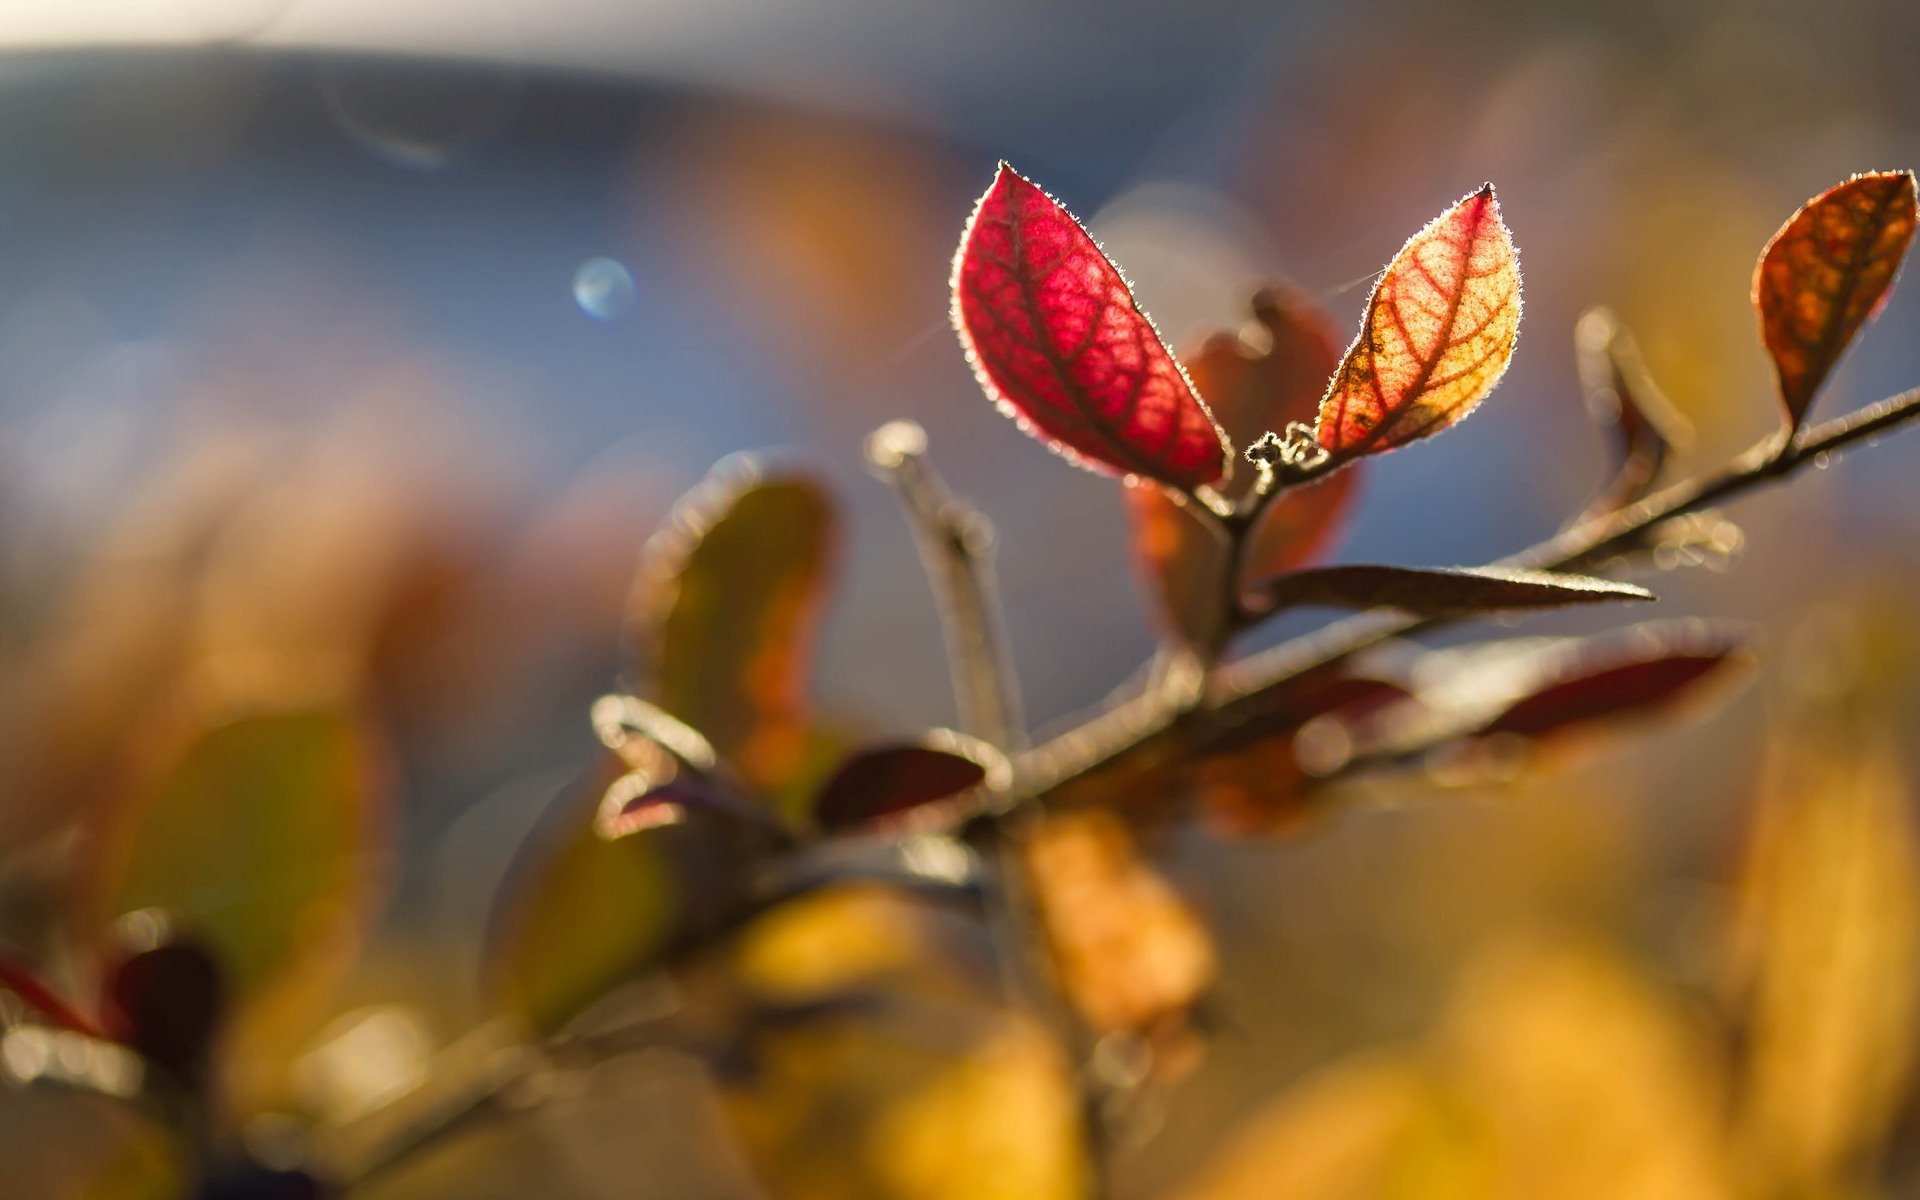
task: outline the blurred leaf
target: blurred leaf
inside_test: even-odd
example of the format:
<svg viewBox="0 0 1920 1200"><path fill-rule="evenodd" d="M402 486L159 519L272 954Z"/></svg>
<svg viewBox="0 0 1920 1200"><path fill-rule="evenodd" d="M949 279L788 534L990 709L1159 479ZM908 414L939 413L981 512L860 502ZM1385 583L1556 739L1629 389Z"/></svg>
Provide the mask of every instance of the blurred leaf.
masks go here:
<svg viewBox="0 0 1920 1200"><path fill-rule="evenodd" d="M1608 309L1590 309L1575 326L1576 362L1590 415L1609 432L1613 459L1612 474L1582 511L1581 519L1613 512L1644 497L1656 483L1671 451L1691 438L1691 426L1654 383L1633 338Z"/></svg>
<svg viewBox="0 0 1920 1200"><path fill-rule="evenodd" d="M1310 785L1314 777L1345 760L1355 740L1352 726L1385 706L1407 699L1409 694L1402 682L1348 673L1338 669L1316 671L1298 677L1272 693L1265 709L1216 744L1193 765L1193 785L1211 826L1229 837L1276 832L1298 825L1311 811Z"/></svg>
<svg viewBox="0 0 1920 1200"><path fill-rule="evenodd" d="M382 758L367 728L338 710L311 710L243 716L207 729L162 763L143 790L100 831L94 871L82 874L82 912L95 923L93 942L107 949L109 924L123 915L152 909L211 954L229 983L243 1038L267 1038L318 1002L355 954L382 891L390 852Z"/></svg>
<svg viewBox="0 0 1920 1200"><path fill-rule="evenodd" d="M1414 235L1388 264L1370 299L1361 331L1344 358L1320 406L1317 433L1319 446L1339 458L1384 451L1444 430L1468 415L1495 386L1512 356L1521 315L1520 280L1516 253L1490 184L1474 191Z"/></svg>
<svg viewBox="0 0 1920 1200"><path fill-rule="evenodd" d="M1046 1035L1026 1019L986 1008L922 1001L895 1006L891 1011L820 1018L761 1036L749 1072L727 1088L727 1113L768 1193L789 1200L1076 1200L1086 1194L1075 1093L1065 1065Z"/></svg>
<svg viewBox="0 0 1920 1200"><path fill-rule="evenodd" d="M1436 1049L1451 1090L1475 1113L1489 1140L1495 1175L1477 1195L1503 1200L1616 1200L1627 1195L1713 1200L1734 1195L1722 1139L1721 1067L1688 1013L1609 953L1563 937L1545 935L1502 945L1479 957L1458 985Z"/></svg>
<svg viewBox="0 0 1920 1200"><path fill-rule="evenodd" d="M953 309L956 328L983 391L1024 428L1079 465L1098 471L1154 479L1182 492L1220 481L1230 473L1231 448L1120 274L1080 224L1047 194L1003 164L967 224L953 268Z"/></svg>
<svg viewBox="0 0 1920 1200"><path fill-rule="evenodd" d="M984 783L1005 787L1011 772L1003 755L983 742L946 730L934 730L916 742L899 743L866 749L845 760L819 791L814 804L814 817L822 828L832 833L864 824L905 817L924 806L949 799Z"/></svg>
<svg viewBox="0 0 1920 1200"><path fill-rule="evenodd" d="M7 1194L27 1200L180 1200L188 1167L184 1150L166 1127L140 1107L123 1100L57 1087L15 1088L8 1079L0 1085L0 1163L4 1163Z"/></svg>
<svg viewBox="0 0 1920 1200"><path fill-rule="evenodd" d="M643 696L699 732L745 781L770 793L790 788L809 751L806 691L824 599L839 533L836 509L819 484L800 476L769 476L739 460L729 460L678 504L645 550L632 605L629 634Z"/></svg>
<svg viewBox="0 0 1920 1200"><path fill-rule="evenodd" d="M1762 250L1751 291L1759 314L1762 339L1773 360L1789 429L1798 429L1831 370L1860 329L1881 307L1914 235L1916 224L1916 188L1911 171L1860 174L1818 195L1789 218Z"/></svg>
<svg viewBox="0 0 1920 1200"><path fill-rule="evenodd" d="M554 1032L620 984L657 965L698 937L712 934L733 920L744 906L748 855L734 817L696 809L680 811L671 822L630 822L627 833L604 829L608 797L616 815L632 798L612 789L634 774L609 755L581 784L559 795L541 826L523 845L496 898L486 946L486 987L494 1002L544 1034Z"/></svg>
<svg viewBox="0 0 1920 1200"><path fill-rule="evenodd" d="M1485 1200L1490 1169L1479 1133L1450 1104L1425 1067L1410 1055L1380 1053L1339 1063L1297 1084L1242 1123L1178 1196L1180 1200Z"/></svg>
<svg viewBox="0 0 1920 1200"><path fill-rule="evenodd" d="M1913 796L1895 748L1883 737L1824 739L1782 732L1773 743L1743 866L1732 962L1735 1006L1744 1015L1749 1050L1738 1121L1746 1152L1800 1188L1853 1178L1852 1168L1871 1159L1912 1089L1916 1030L1920 1025L1920 841L1912 811Z"/></svg>
<svg viewBox="0 0 1920 1200"><path fill-rule="evenodd" d="M1300 606L1324 606L1354 609L1392 609L1420 616L1482 613L1563 607L1624 600L1652 600L1654 595L1638 585L1582 575L1491 566L1471 568L1417 568L1363 564L1314 568L1273 577L1257 585L1265 610Z"/></svg>
<svg viewBox="0 0 1920 1200"><path fill-rule="evenodd" d="M1414 671L1416 699L1383 714L1358 754L1403 757L1441 749L1449 769L1475 774L1484 767L1505 771L1548 754L1564 755L1587 748L1605 737L1657 719L1672 721L1713 704L1747 678L1754 663L1750 631L1731 624L1687 620L1643 623L1615 633L1591 638L1522 639L1425 654Z"/></svg>
<svg viewBox="0 0 1920 1200"><path fill-rule="evenodd" d="M791 1004L813 1001L857 988L902 987L950 997L971 991L962 963L966 956L947 935L953 931L935 907L898 888L857 881L824 888L766 909L743 928L731 947L731 964L737 978L759 1002Z"/></svg>
<svg viewBox="0 0 1920 1200"><path fill-rule="evenodd" d="M1339 356L1324 314L1291 288L1271 287L1257 292L1252 301L1253 323L1245 334L1218 333L1185 359L1190 378L1233 445L1249 445L1267 431L1281 431L1296 423L1310 424ZM1193 646L1211 641L1225 589L1226 556L1222 538L1208 517L1151 484L1134 481L1125 488L1136 564L1158 602L1158 617L1168 633ZM1332 542L1355 495L1359 472L1350 469L1283 493L1266 505L1243 558L1243 578L1291 570L1320 556ZM1219 490L1228 500L1237 500L1251 488L1254 476L1247 471Z"/></svg>
<svg viewBox="0 0 1920 1200"><path fill-rule="evenodd" d="M1147 863L1128 825L1109 811L1092 810L1044 815L1023 827L1020 844L1041 933L1061 992L1096 1034L1122 1033L1144 1037L1166 1056L1178 1055L1190 1037L1186 1017L1217 975L1217 960L1209 932L1171 885Z"/></svg>

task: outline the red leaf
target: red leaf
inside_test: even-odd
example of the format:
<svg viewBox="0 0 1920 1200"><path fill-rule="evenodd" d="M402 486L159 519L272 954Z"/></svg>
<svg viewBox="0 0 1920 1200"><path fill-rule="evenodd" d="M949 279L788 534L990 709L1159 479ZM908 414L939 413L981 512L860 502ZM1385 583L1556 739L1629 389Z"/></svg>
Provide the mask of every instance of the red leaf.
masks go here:
<svg viewBox="0 0 1920 1200"><path fill-rule="evenodd" d="M1434 569L1357 564L1319 568L1282 575L1261 586L1261 597L1270 609L1310 604L1355 609L1384 608L1422 616L1543 609L1624 600L1653 600L1652 593L1636 585L1583 575L1496 567Z"/></svg>
<svg viewBox="0 0 1920 1200"><path fill-rule="evenodd" d="M1256 294L1251 305L1255 322L1245 334L1217 333L1186 359L1190 375L1233 445L1249 445L1265 431L1283 431L1291 423L1311 423L1338 356L1330 325L1309 299L1289 288L1269 287ZM1135 483L1126 489L1136 560L1171 634L1192 645L1209 641L1224 591L1225 548L1203 516L1151 484ZM1269 503L1254 530L1243 560L1242 580L1292 569L1314 560L1330 546L1355 495L1358 471L1348 469L1307 485L1289 489ZM1253 484L1249 472L1220 490L1228 501L1238 500Z"/></svg>
<svg viewBox="0 0 1920 1200"><path fill-rule="evenodd" d="M1051 197L1003 163L993 184L978 203L964 231L952 274L954 322L978 380L990 398L1029 431L1074 461L1095 470L1151 478L1183 491L1214 483L1229 473L1231 449L1117 269L1079 223Z"/></svg>
<svg viewBox="0 0 1920 1200"><path fill-rule="evenodd" d="M1754 277L1753 300L1759 314L1762 338L1773 360L1790 429L1799 427L1824 380L1859 329L1876 314L1915 235L1917 191L1911 171L1861 174L1818 195L1794 214L1764 247Z"/></svg>
<svg viewBox="0 0 1920 1200"><path fill-rule="evenodd" d="M903 815L950 798L985 782L1004 785L1008 769L1003 757L984 743L941 729L919 741L874 747L848 758L819 791L813 814L823 829L835 831Z"/></svg>
<svg viewBox="0 0 1920 1200"><path fill-rule="evenodd" d="M1366 318L1321 403L1317 433L1321 447L1342 456L1384 451L1441 431L1465 417L1494 387L1513 354L1520 316L1520 283L1516 253L1490 184L1468 195L1413 236L1390 262L1370 298Z"/></svg>

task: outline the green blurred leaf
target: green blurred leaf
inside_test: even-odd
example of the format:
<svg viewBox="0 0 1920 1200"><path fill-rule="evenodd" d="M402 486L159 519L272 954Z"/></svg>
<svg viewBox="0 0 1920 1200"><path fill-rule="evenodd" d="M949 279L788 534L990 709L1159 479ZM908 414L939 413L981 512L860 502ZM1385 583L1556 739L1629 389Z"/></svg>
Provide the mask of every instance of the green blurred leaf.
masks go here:
<svg viewBox="0 0 1920 1200"><path fill-rule="evenodd" d="M247 1020L259 1023L307 1010L355 954L386 875L387 829L377 753L367 727L341 711L322 709L243 716L205 729L160 763L147 786L105 824L81 909L92 918L95 941L104 940L109 924L123 915L153 908L213 954Z"/></svg>
<svg viewBox="0 0 1920 1200"><path fill-rule="evenodd" d="M630 612L629 635L641 695L700 731L739 776L758 788L790 797L798 774L812 758L805 695L840 522L830 498L816 482L797 475L765 475L753 464L730 459L680 502L645 550Z"/></svg>
<svg viewBox="0 0 1920 1200"><path fill-rule="evenodd" d="M710 808L683 808L670 822L636 827L620 836L605 836L609 826L601 820L603 801L615 786L635 776L608 755L582 783L559 796L545 823L524 845L497 898L486 953L486 987L494 1003L544 1033L552 1033L620 984L657 965L692 941L723 928L742 911L749 860L767 845L768 832Z"/></svg>

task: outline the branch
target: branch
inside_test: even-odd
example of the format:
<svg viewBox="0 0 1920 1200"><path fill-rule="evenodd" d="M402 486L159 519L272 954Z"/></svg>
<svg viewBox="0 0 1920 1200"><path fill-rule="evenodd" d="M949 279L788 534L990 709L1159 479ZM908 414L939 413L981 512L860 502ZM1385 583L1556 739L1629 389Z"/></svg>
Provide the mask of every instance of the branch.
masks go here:
<svg viewBox="0 0 1920 1200"><path fill-rule="evenodd" d="M1336 664L1387 640L1445 624L1449 618L1362 614L1333 624L1222 669L1208 705L1190 715L1170 708L1150 693L1137 697L1036 748L1015 765L1028 796L1042 796L1123 759L1161 763L1207 747L1264 715L1286 683L1304 672ZM1829 461L1853 445L1900 428L1920 416L1920 388L1915 388L1831 421L1804 429L1790 441L1776 435L1755 445L1718 472L1677 483L1625 509L1588 520L1495 564L1503 567L1574 570L1636 546L1647 531L1671 519L1710 508L1792 475L1810 461ZM1286 487L1324 474L1329 467L1285 479Z"/></svg>

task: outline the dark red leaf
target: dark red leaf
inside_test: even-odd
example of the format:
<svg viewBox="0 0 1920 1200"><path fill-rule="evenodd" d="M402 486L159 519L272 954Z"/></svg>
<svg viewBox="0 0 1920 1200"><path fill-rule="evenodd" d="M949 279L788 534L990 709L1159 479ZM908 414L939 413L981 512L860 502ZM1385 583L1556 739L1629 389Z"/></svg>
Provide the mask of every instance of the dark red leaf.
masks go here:
<svg viewBox="0 0 1920 1200"><path fill-rule="evenodd" d="M1090 469L1153 479L1183 491L1218 482L1229 473L1231 449L1117 269L1079 223L1046 193L1002 163L994 183L979 201L964 231L952 274L954 323L981 386L1002 409L1054 448Z"/></svg>
<svg viewBox="0 0 1920 1200"><path fill-rule="evenodd" d="M1288 287L1268 287L1252 300L1253 324L1243 333L1217 333L1186 359L1190 376L1233 445L1249 445L1266 431L1284 431L1293 423L1310 424L1339 356L1331 327L1311 301ZM1136 561L1155 597L1168 633L1191 645L1203 645L1212 638L1224 590L1225 547L1205 516L1150 483L1134 483L1126 489ZM1284 492L1266 506L1243 557L1242 581L1299 567L1321 555L1332 544L1354 497L1360 473L1356 467ZM1220 489L1225 498L1235 502L1251 488L1254 476L1248 471Z"/></svg>
<svg viewBox="0 0 1920 1200"><path fill-rule="evenodd" d="M1517 701L1480 729L1480 736L1511 734L1539 740L1597 722L1658 715L1689 699L1705 681L1740 662L1735 657L1740 647L1707 645L1639 658L1569 664L1567 673Z"/></svg>
<svg viewBox="0 0 1920 1200"><path fill-rule="evenodd" d="M1638 585L1581 575L1497 567L1430 569L1377 565L1342 565L1295 572L1266 581L1258 591L1267 608L1314 605L1356 609L1385 608L1423 616L1543 609L1624 600L1652 601L1654 595Z"/></svg>
<svg viewBox="0 0 1920 1200"><path fill-rule="evenodd" d="M822 786L814 806L815 818L823 829L835 831L903 816L986 783L1005 785L1007 768L1004 758L984 743L945 730L932 732L920 741L876 747L854 754Z"/></svg>
<svg viewBox="0 0 1920 1200"><path fill-rule="evenodd" d="M171 940L129 954L110 968L105 982L103 1010L109 1034L170 1074L177 1084L196 1092L207 1080L215 1040L227 1012L226 986L218 965L205 949L185 941Z"/></svg>
<svg viewBox="0 0 1920 1200"><path fill-rule="evenodd" d="M1446 765L1461 780L1508 771L1541 754L1579 748L1598 735L1654 718L1666 718L1717 699L1746 674L1753 661L1750 633L1738 626L1687 620L1645 623L1614 634L1591 638L1524 639L1427 654L1413 667L1417 698L1392 710L1373 730L1359 757L1382 762L1434 761Z"/></svg>

